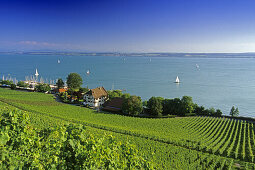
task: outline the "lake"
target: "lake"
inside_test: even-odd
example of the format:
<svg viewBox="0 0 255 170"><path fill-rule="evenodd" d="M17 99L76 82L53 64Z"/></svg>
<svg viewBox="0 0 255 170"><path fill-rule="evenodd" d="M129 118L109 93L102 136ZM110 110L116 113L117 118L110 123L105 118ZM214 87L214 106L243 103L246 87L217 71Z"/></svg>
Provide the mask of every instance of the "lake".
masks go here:
<svg viewBox="0 0 255 170"><path fill-rule="evenodd" d="M83 87L96 88L94 87L103 86L107 89L121 89L130 94L141 96L143 100L147 100L152 96L160 96L166 98L172 98L181 97L185 95L192 96L193 100L199 105L203 105L207 108L212 107L221 109L224 114L228 115L230 110L233 105L239 108L240 116L244 116L255 117L255 58L240 58L236 57L232 58L222 58L219 53L217 57L194 57L191 55L187 56L169 57L131 57L127 56L123 57L115 56L96 56L42 55L20 54L0 54L0 76L16 78L18 80L25 80L25 76L30 76L35 74L36 67L39 73L39 77L43 77L45 81L55 80L59 78L65 79L70 72L77 72L83 77ZM177 75L180 80L179 84L174 83ZM87 70L90 70L90 75L86 74Z"/></svg>

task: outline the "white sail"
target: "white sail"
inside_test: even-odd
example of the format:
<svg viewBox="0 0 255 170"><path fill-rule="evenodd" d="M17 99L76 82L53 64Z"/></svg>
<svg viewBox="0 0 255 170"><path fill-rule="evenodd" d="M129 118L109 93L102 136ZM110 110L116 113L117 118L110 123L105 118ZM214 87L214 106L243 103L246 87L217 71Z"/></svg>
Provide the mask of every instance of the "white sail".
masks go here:
<svg viewBox="0 0 255 170"><path fill-rule="evenodd" d="M90 73L90 71L88 69L86 73L89 75Z"/></svg>
<svg viewBox="0 0 255 170"><path fill-rule="evenodd" d="M60 64L60 60L58 58L58 64Z"/></svg>
<svg viewBox="0 0 255 170"><path fill-rule="evenodd" d="M175 82L176 83L180 83L180 81L177 75Z"/></svg>
<svg viewBox="0 0 255 170"><path fill-rule="evenodd" d="M35 76L38 77L39 75L37 69L36 70Z"/></svg>

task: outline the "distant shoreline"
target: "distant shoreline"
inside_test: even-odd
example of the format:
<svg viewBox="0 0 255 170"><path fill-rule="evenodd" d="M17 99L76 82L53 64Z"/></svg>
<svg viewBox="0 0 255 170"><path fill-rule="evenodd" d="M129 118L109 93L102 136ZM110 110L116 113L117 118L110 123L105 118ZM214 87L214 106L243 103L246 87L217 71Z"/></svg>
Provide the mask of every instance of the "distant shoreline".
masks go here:
<svg viewBox="0 0 255 170"><path fill-rule="evenodd" d="M32 52L34 51L28 52L23 52L15 51L13 52L0 52L0 56L1 54L5 54L26 55L53 55L72 56L108 56L127 57L173 57L192 58L255 58L255 52L237 53L162 53L127 53L107 52L99 52L95 53L91 52L56 52L44 51Z"/></svg>

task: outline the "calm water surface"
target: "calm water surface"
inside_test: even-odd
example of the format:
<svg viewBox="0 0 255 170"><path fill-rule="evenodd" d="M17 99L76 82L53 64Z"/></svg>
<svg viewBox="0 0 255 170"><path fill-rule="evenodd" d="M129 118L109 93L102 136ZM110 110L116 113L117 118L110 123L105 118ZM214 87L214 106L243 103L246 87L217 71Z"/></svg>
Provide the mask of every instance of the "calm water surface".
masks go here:
<svg viewBox="0 0 255 170"><path fill-rule="evenodd" d="M0 54L0 76L10 76L19 80L25 80L25 76L34 75L36 67L39 73L44 79L53 80L60 78L66 79L67 75L71 72L76 72L80 74L84 81L83 87L96 88L94 87L103 86L107 89L122 89L129 93L136 95L141 96L143 100L147 100L152 96L161 96L167 98L181 97L184 95L192 96L195 102L206 107L211 107L220 108L224 114L229 114L230 109L234 105L239 108L240 115L245 116L255 117L255 58L203 58L187 57L183 58L177 57L125 57L93 56L74 56L40 55L21 55ZM176 76L179 76L181 83L177 84L174 83ZM88 76L85 72L90 69L91 74ZM61 63L56 63L59 58Z"/></svg>

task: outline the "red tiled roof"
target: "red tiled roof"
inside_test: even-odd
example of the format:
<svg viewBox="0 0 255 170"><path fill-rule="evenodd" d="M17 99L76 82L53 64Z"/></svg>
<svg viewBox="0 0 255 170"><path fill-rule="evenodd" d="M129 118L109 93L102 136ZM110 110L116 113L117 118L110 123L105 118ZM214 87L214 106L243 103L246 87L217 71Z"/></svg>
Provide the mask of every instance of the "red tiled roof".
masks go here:
<svg viewBox="0 0 255 170"><path fill-rule="evenodd" d="M56 88L55 87L54 92L59 92L60 93L68 91L66 90L68 89L60 88L61 89Z"/></svg>

